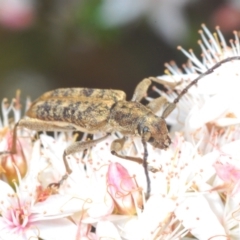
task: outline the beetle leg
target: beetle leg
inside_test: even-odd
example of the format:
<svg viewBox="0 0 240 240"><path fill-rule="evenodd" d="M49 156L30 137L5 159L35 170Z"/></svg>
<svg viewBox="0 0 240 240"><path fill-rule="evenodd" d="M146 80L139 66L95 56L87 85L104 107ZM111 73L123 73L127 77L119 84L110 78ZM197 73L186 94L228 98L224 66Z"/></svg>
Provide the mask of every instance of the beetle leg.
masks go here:
<svg viewBox="0 0 240 240"><path fill-rule="evenodd" d="M122 137L124 138L114 140L111 145L111 153L116 156L120 158L136 162L143 165L146 177L147 183L147 189L146 198L148 199L150 195L151 190L150 185L150 180L148 170L154 172L155 169L151 168L148 168L147 158L148 156L147 146L146 139L145 135L143 134L142 138L142 142L144 149L144 154L143 159L129 156L126 156L116 153L122 149L126 140L126 137Z"/></svg>
<svg viewBox="0 0 240 240"><path fill-rule="evenodd" d="M135 157L127 156L122 155L118 153L118 152L122 150L125 142L126 142L127 138L125 137L122 138L114 140L111 144L111 153L116 156L123 159L128 160L141 164L143 163L143 159Z"/></svg>
<svg viewBox="0 0 240 240"><path fill-rule="evenodd" d="M135 101L138 102L142 100L146 95L148 89L151 84L151 80L148 78L146 78L142 80L136 87L132 98L131 101Z"/></svg>
<svg viewBox="0 0 240 240"><path fill-rule="evenodd" d="M66 170L68 174L71 174L72 171L69 166L66 159L67 155L73 154L90 148L94 146L100 142L106 139L110 134L108 132L108 134L100 138L93 140L80 142L75 142L71 144L71 145L66 148L63 154L63 157Z"/></svg>
<svg viewBox="0 0 240 240"><path fill-rule="evenodd" d="M164 119L176 108L176 104L174 103L169 103L168 105L164 110L162 114L162 118Z"/></svg>
<svg viewBox="0 0 240 240"><path fill-rule="evenodd" d="M31 130L40 131L70 131L77 130L72 126L64 126L64 128L60 126L54 125L56 124L47 123L44 121L36 119L26 118L27 119L22 119L18 121L15 125L13 129L12 144L11 149L7 151L4 151L0 152L0 155L7 154L15 154L16 152L17 133L18 126L19 127L24 127Z"/></svg>
<svg viewBox="0 0 240 240"><path fill-rule="evenodd" d="M147 105L146 106L151 109L153 113L157 113L160 109L163 109L161 118L162 117L164 119L171 114L171 113L176 107L176 105L177 104L168 102L166 98L162 96L153 100Z"/></svg>
<svg viewBox="0 0 240 240"><path fill-rule="evenodd" d="M25 119L21 119L17 124L17 126L22 127L24 127L31 130L38 131L57 131L61 132L74 131L78 130L73 125L69 124L68 125L66 124L62 126L55 123L47 122L43 120L35 119L31 118L27 118Z"/></svg>
<svg viewBox="0 0 240 240"><path fill-rule="evenodd" d="M158 82L157 83L162 85L166 87L171 89L175 89L176 87L177 86L181 84L182 82L183 81L175 82L170 82L160 78L156 77L149 77L150 80L154 82Z"/></svg>
<svg viewBox="0 0 240 240"><path fill-rule="evenodd" d="M164 109L163 108L166 104L168 102L166 98L162 96L160 97L159 97L155 99L154 99L145 106L152 110L153 113L157 113L160 109Z"/></svg>
<svg viewBox="0 0 240 240"><path fill-rule="evenodd" d="M69 125L61 126L59 126L53 123L40 120L36 119L26 118L27 119L22 119L16 124L15 125L13 131L13 142L10 151L1 152L0 155L5 154L13 154L16 152L17 130L18 127L25 127L32 130L39 131L67 131L76 130L73 126ZM72 171L67 161L66 156L92 147L105 139L110 135L108 133L107 135L101 138L95 140L80 142L76 142L72 144L64 150L63 157L64 164L66 169L66 173L58 183L53 183L49 184L49 187L59 187L63 182L63 181L67 179L69 174L71 174Z"/></svg>
<svg viewBox="0 0 240 240"><path fill-rule="evenodd" d="M67 156L71 154L75 154L76 153L90 148L94 146L100 142L106 139L110 134L108 132L108 134L100 138L93 140L81 142L80 141L73 143L65 149L63 155L63 159L66 171L66 172L65 176L64 174L60 181L56 183L52 183L47 186L51 188L53 187L56 188L59 188L61 184L65 181L72 172L71 168L70 168L67 160Z"/></svg>

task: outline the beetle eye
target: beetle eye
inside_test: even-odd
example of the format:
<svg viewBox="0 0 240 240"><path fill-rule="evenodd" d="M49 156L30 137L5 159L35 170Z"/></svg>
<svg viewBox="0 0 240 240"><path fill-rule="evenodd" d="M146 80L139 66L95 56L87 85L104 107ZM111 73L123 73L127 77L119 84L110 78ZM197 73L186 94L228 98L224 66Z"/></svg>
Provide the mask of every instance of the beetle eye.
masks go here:
<svg viewBox="0 0 240 240"><path fill-rule="evenodd" d="M156 140L152 137L150 137L148 141L150 143L154 142Z"/></svg>
<svg viewBox="0 0 240 240"><path fill-rule="evenodd" d="M145 126L143 129L143 133L149 132L149 128Z"/></svg>

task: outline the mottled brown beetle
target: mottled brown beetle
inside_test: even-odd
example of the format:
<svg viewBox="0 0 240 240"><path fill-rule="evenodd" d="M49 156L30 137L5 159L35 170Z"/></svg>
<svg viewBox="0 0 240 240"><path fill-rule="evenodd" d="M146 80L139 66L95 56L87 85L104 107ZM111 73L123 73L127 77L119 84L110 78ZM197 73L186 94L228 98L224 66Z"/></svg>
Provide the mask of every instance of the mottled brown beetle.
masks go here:
<svg viewBox="0 0 240 240"><path fill-rule="evenodd" d="M150 193L150 181L148 173L147 158L147 142L159 149L166 149L170 146L171 141L168 135L168 131L165 119L174 109L179 100L188 90L192 86L205 76L211 73L222 64L234 60L240 60L240 55L222 60L190 83L178 96L172 103L167 103L167 107L164 110L161 117L154 115L167 101L161 97L155 99L145 106L140 102L146 93L151 81L159 81L155 78L151 77L143 80L137 86L131 101L126 101L126 96L124 92L119 90L107 90L83 88L74 88L58 89L45 93L33 102L25 115L29 118L22 119L15 125L13 133L13 148L10 153L16 153L16 131L17 127L23 127L37 131L80 131L90 133L95 133L99 131L105 132L107 135L99 139L83 142L76 142L65 149L63 156L64 163L66 168L66 173L58 183L50 185L59 186L68 176L72 171L69 166L67 161L66 156L84 150L93 146L106 138L110 134L114 132L119 132L125 135L137 135L141 137L144 148L144 155L143 159L128 156L124 156L118 153L123 147L125 138L114 140L111 145L111 153L121 158L137 162L143 164L147 180L147 193L146 197L148 198Z"/></svg>

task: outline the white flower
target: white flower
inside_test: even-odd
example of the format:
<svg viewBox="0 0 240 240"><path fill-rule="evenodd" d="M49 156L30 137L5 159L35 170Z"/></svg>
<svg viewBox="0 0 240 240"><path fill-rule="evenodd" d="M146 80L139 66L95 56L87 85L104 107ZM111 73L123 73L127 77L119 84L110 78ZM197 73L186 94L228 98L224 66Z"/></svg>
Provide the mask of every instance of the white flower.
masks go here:
<svg viewBox="0 0 240 240"><path fill-rule="evenodd" d="M190 88L177 105L177 107L171 115L167 118L167 122L172 126L172 131L183 131L187 140L196 142L205 136L204 141L217 131L213 128L214 126L221 127L235 125L240 123L240 113L238 104L240 101L240 96L237 90L240 88L239 73L240 60L234 60L223 64L214 70L214 72L200 79L198 83ZM199 31L203 40L198 42L202 50L202 62L195 56L192 50L188 52L179 47L190 60L184 67L186 73L182 73L174 63L166 64L168 75L160 76L158 81L163 84L169 89L169 93L154 89L167 98L171 103L177 96L171 86L174 85L175 89L178 93L194 79L206 71L220 61L229 57L240 56L240 47L238 33L234 32L235 39L230 41L229 47L221 33L219 28L216 28L217 34L211 34L204 24L202 26L204 31Z"/></svg>
<svg viewBox="0 0 240 240"><path fill-rule="evenodd" d="M2 104L3 121L1 121L0 138L1 154L1 159L2 171L0 183L1 192L0 197L1 206L0 207L0 239L28 239L32 237L46 239L66 239L65 233L69 231L68 238L74 240L77 232L77 225L65 217L72 215L81 209L77 201L74 202L72 195L53 195L53 189L42 186L39 181L39 175L42 169L38 168L41 161L39 141L36 141L32 149L31 142L31 134L27 131L18 131L17 154L11 154L12 136L9 136L10 128L12 128L12 124L9 124L9 113L13 111L15 123L20 119L20 113L19 92L16 97L8 107L6 99ZM26 172L22 175L20 170L23 165ZM18 145L23 148L23 152L18 153ZM6 158L9 158L8 162L4 163ZM26 163L21 160L26 159Z"/></svg>
<svg viewBox="0 0 240 240"><path fill-rule="evenodd" d="M0 210L1 214L0 219L0 239L22 239L26 240L32 237L46 239L66 239L66 231L69 239L73 239L76 234L77 227L73 222L66 218L66 217L71 215L79 209L72 200L72 196L62 195L51 195L50 189L43 189L37 180L37 176L34 177L33 174L27 174L29 175L22 180L18 171L19 185L15 184L15 191L5 182L0 180L0 187L1 191L0 200L1 201ZM40 147L36 145L34 150L35 154L33 156L35 159Z"/></svg>

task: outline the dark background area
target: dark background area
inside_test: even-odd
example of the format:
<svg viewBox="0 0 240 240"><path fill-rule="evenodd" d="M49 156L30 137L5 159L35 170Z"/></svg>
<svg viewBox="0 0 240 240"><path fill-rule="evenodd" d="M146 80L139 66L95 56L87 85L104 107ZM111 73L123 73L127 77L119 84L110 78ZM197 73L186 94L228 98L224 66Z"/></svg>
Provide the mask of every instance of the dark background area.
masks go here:
<svg viewBox="0 0 240 240"><path fill-rule="evenodd" d="M125 24L108 28L101 26L98 14L102 1L90 0L83 1L71 0L58 0L52 1L46 0L36 1L28 9L27 14L16 14L16 10L9 12L9 5L7 10L0 6L0 98L7 97L11 99L15 94L17 88L21 90L22 101L27 95L34 99L46 91L62 87L79 87L120 89L126 91L130 99L137 83L144 78L150 76L162 75L164 70L164 63L173 60L177 62L179 66L187 60L185 56L176 49L177 44L187 49L192 48L199 57L200 51L196 41L200 38L198 32L202 22L206 24L210 30L214 31L214 26L219 25L227 39L232 38L232 31L240 29L240 10L231 1L215 0L202 0L186 1L181 11L187 23L187 34L182 39L169 41L149 25L148 19L151 14L150 10ZM172 27L170 21L163 22L168 28ZM177 21L174 16L169 12L172 22ZM169 1L171 0L159 0L159 2ZM149 5L155 2L149 0Z"/></svg>

